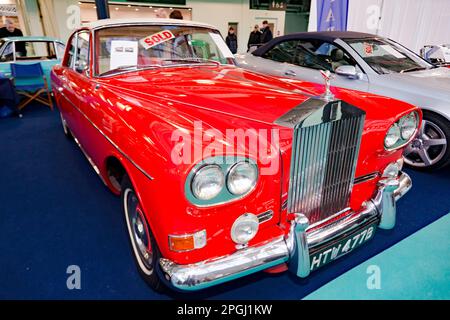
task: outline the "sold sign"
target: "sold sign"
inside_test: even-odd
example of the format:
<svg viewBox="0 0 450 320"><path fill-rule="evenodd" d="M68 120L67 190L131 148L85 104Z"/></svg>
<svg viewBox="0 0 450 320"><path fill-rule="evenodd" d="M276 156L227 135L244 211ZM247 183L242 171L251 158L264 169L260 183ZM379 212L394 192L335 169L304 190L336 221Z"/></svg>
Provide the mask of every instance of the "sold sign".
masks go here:
<svg viewBox="0 0 450 320"><path fill-rule="evenodd" d="M175 37L172 32L168 30L165 30L146 37L138 41L145 49L148 49L162 43L175 38Z"/></svg>

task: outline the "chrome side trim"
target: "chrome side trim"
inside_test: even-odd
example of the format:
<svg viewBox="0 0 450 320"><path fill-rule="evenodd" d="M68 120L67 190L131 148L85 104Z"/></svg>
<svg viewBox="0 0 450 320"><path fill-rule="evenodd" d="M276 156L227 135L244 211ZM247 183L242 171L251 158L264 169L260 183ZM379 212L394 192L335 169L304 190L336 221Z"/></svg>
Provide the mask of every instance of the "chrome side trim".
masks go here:
<svg viewBox="0 0 450 320"><path fill-rule="evenodd" d="M172 286L177 289L189 291L202 289L228 281L287 262L289 263L289 269L298 276L303 277L308 275L311 269L309 253L312 248L344 235L348 232L360 228L371 219L377 220L390 219L389 215L395 214L395 207L391 201L384 202L389 195L396 201L402 197L411 187L411 179L407 174L401 173L398 178L388 180L379 185L376 196L365 203L360 211L351 213L332 225L308 232L308 221L304 215L296 213L296 218L292 223L289 232L286 237L279 237L259 245L238 250L232 254L187 265L180 265L164 258L160 258L160 266L168 285ZM397 189L393 191L390 187L397 184Z"/></svg>
<svg viewBox="0 0 450 320"><path fill-rule="evenodd" d="M260 224L268 221L272 219L274 214L273 210L268 210L268 211L258 214L257 217L259 221Z"/></svg>
<svg viewBox="0 0 450 320"><path fill-rule="evenodd" d="M105 180L103 178L98 168L90 157L86 152L82 146L79 141L73 133L72 131L71 133L76 144L80 149L96 173L100 178L104 185L107 186L107 184Z"/></svg>
<svg viewBox="0 0 450 320"><path fill-rule="evenodd" d="M366 182L374 179L378 177L379 175L379 173L378 172L374 172L363 176L356 177L354 180L354 184L357 184Z"/></svg>
<svg viewBox="0 0 450 320"><path fill-rule="evenodd" d="M135 167L148 178L151 180L155 179L151 176L138 165L124 152L105 134L90 120L88 116L73 103L64 93L60 91L61 96L62 96L79 112L83 115L86 119L111 145Z"/></svg>

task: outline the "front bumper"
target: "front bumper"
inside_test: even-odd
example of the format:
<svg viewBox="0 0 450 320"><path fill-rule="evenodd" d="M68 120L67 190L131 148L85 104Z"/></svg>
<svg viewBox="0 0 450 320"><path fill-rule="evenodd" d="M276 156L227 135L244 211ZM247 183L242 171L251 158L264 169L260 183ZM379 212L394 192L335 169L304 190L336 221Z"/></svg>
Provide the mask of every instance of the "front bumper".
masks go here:
<svg viewBox="0 0 450 320"><path fill-rule="evenodd" d="M198 290L225 282L287 262L289 263L289 270L301 278L309 275L311 268L310 251L329 241L338 239L349 232L357 230L371 221L379 221L379 228L386 229L391 229L395 226L396 216L396 202L411 189L412 181L406 173L401 173L399 177L381 180L378 184L378 190L374 198L364 203L360 211L347 214L344 218L326 225L327 226L308 232L309 221L303 214L296 214L296 218L292 222L290 230L288 235L257 246L245 248L227 256L187 265L179 265L167 259L160 259L161 270L171 286L179 290Z"/></svg>

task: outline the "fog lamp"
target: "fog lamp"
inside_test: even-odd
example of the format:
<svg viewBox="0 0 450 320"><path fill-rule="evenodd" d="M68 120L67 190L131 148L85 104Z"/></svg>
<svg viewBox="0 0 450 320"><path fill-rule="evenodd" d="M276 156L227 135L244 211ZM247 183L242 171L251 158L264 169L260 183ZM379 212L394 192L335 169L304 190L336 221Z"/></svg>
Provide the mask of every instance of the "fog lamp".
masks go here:
<svg viewBox="0 0 450 320"><path fill-rule="evenodd" d="M250 213L246 213L237 218L233 224L231 231L231 237L234 242L238 244L247 244L250 240L254 238L257 233L259 226L259 221L256 215Z"/></svg>

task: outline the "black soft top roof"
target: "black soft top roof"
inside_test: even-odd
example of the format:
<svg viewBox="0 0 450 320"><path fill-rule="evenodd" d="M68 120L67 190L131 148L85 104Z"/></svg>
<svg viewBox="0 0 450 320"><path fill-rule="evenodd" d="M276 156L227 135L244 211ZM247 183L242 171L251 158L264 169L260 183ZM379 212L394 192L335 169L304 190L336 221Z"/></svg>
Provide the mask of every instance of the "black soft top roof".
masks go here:
<svg viewBox="0 0 450 320"><path fill-rule="evenodd" d="M294 33L274 38L270 41L253 52L253 55L259 56L265 53L268 48L271 48L278 43L286 40L307 39L315 39L330 42L332 42L337 39L355 39L374 38L378 36L366 33L355 32L349 31L322 31L320 32L308 32Z"/></svg>

